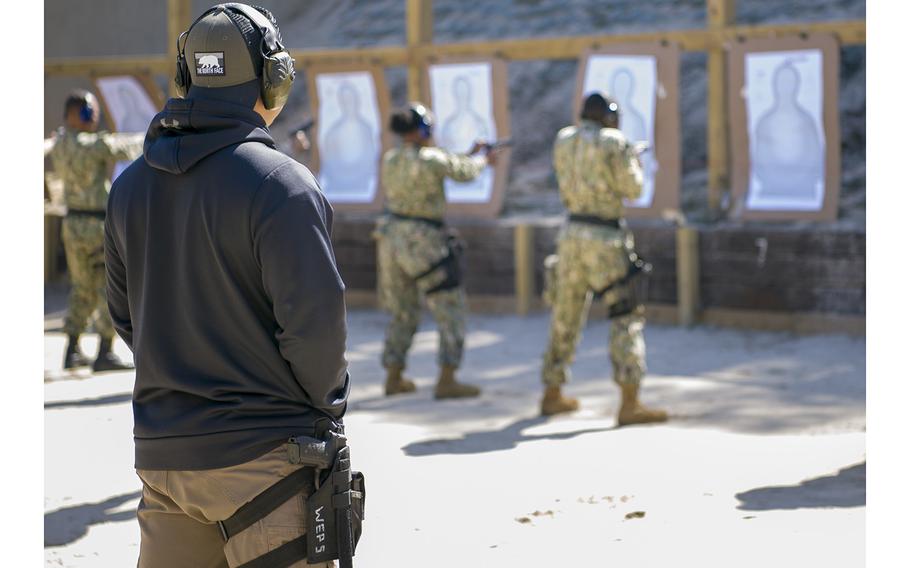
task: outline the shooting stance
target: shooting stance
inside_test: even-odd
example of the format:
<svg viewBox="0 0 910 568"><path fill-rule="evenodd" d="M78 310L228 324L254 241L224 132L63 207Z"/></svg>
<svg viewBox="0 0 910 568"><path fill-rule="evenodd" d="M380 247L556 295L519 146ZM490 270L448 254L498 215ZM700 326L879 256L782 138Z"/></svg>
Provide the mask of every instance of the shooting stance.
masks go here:
<svg viewBox="0 0 910 568"><path fill-rule="evenodd" d="M608 306L611 323L609 349L614 381L621 387L622 399L617 424L623 425L666 421L667 412L645 408L638 400L640 384L645 373L644 308L636 297L633 278L650 270L650 266L635 254L633 237L623 218L623 199L637 199L642 189L642 172L636 148L627 142L619 128L619 108L615 102L597 92L584 99L580 125L563 128L557 135L554 152L554 164L561 197L570 215L558 238L558 257L550 257L545 261L548 280L546 295L553 306L549 342L544 358L542 377L546 388L540 409L544 416L578 409L578 401L561 393L561 386L569 380L571 362L593 297L603 297Z"/></svg>
<svg viewBox="0 0 910 568"><path fill-rule="evenodd" d="M384 306L393 314L386 332L382 363L387 371L385 390L386 396L415 391L415 383L403 377L407 354L420 320L420 296L424 298L439 328L439 358L440 372L434 395L437 399L475 397L481 393L478 387L457 382L454 376L462 361L465 329L465 301L460 262L462 244L444 224L445 205L444 180L469 181L477 177L486 166L495 164L495 155L487 151L487 144L476 142L468 155L453 154L431 145L434 118L429 109L416 102L392 115L390 129L400 137L401 144L383 156L381 178L386 196L386 216L379 221L375 235L378 239L379 277Z"/></svg>
<svg viewBox="0 0 910 568"><path fill-rule="evenodd" d="M115 333L105 298L104 239L104 218L111 185L110 176L115 162L136 159L142 153L142 136L97 132L100 119L100 108L96 97L85 90L71 92L64 105L64 126L58 129L49 152L55 170L62 180L67 213L62 226L62 236L71 282L68 311L64 325L67 341L63 365L66 370L91 365L94 372L128 370L134 367L120 360L111 350ZM95 328L100 336L99 350L93 362L80 350L79 339L93 313Z"/></svg>
<svg viewBox="0 0 910 568"><path fill-rule="evenodd" d="M331 246L332 208L307 168L278 151L268 127L283 109L295 77L293 60L283 46L277 24L269 11L234 2L210 7L179 38L175 86L181 98L170 99L154 120L145 140L144 155L121 174L112 190L105 230L108 299L115 328L135 353L137 368L133 399L136 470L144 485L137 515L141 532L139 568L194 567L271 567L351 565L363 515L364 478L352 469L342 421L351 384L344 355L346 336L344 289Z"/></svg>

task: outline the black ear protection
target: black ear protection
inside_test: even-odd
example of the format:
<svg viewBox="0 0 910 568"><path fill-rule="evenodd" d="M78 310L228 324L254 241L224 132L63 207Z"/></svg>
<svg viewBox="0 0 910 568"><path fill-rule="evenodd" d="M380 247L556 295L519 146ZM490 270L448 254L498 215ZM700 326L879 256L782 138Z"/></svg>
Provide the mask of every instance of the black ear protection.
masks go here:
<svg viewBox="0 0 910 568"><path fill-rule="evenodd" d="M417 129L422 139L427 140L432 136L432 132L435 120L431 111L420 103L414 102L409 105L410 111L414 117Z"/></svg>
<svg viewBox="0 0 910 568"><path fill-rule="evenodd" d="M295 77L294 60L281 42L280 32L273 18L266 17L258 8L238 3L227 3L214 6L198 17L189 28L177 38L177 51L176 72L174 81L177 94L181 97L185 97L192 83L190 70L185 57L186 38L196 23L209 14L221 10L228 10L242 15L261 31L260 52L263 59L263 66L260 81L260 93L266 109L273 109L283 105L287 100Z"/></svg>

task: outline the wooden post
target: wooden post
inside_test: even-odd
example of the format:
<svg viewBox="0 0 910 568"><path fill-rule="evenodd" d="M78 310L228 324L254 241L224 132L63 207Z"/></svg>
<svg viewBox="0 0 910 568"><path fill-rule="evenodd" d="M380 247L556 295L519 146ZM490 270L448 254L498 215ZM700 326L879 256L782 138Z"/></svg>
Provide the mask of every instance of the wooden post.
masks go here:
<svg viewBox="0 0 910 568"><path fill-rule="evenodd" d="M697 230L691 226L681 225L676 230L677 292L678 320L679 325L689 327L697 321L700 301L699 280L699 267L698 234Z"/></svg>
<svg viewBox="0 0 910 568"><path fill-rule="evenodd" d="M715 215L719 212L723 195L729 188L729 145L728 124L726 56L724 46L713 44L708 51L708 138L707 143L708 165L708 194L710 211ZM713 31L721 30L735 22L735 0L707 0L707 17L709 29Z"/></svg>
<svg viewBox="0 0 910 568"><path fill-rule="evenodd" d="M408 55L409 62L408 66L407 95L409 100L426 102L422 84L422 74L426 63L419 54L419 47L432 44L433 32L432 0L407 0L406 24Z"/></svg>
<svg viewBox="0 0 910 568"><path fill-rule="evenodd" d="M189 0L167 0L167 25L168 61L171 67L169 73L169 90L170 96L176 96L176 92L173 83L173 77L174 67L177 55L177 48L176 41L180 34L187 30L192 22L192 2Z"/></svg>
<svg viewBox="0 0 910 568"><path fill-rule="evenodd" d="M517 314L526 315L530 312L534 294L534 229L530 224L520 224L515 226L514 233L514 284Z"/></svg>

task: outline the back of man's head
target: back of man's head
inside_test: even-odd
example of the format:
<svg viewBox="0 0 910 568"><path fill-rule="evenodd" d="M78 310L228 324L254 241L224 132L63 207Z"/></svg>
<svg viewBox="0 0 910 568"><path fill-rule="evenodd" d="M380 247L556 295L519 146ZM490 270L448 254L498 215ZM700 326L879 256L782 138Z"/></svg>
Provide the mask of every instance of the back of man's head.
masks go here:
<svg viewBox="0 0 910 568"><path fill-rule="evenodd" d="M203 97L229 101L252 107L259 95L263 70L263 36L259 25L234 4L218 4L205 12L189 29L182 47L191 86L187 94L188 98ZM274 28L276 35L280 36L275 18L267 9L251 6L243 6L249 10L254 10L263 16Z"/></svg>
<svg viewBox="0 0 910 568"><path fill-rule="evenodd" d="M588 95L583 102L580 117L581 119L594 121L615 128L618 124L619 105L609 97L599 92L595 92Z"/></svg>
<svg viewBox="0 0 910 568"><path fill-rule="evenodd" d="M96 128L99 117L99 112L97 100L91 92L81 89L75 89L69 93L64 103L64 119L68 127L83 130L92 130Z"/></svg>

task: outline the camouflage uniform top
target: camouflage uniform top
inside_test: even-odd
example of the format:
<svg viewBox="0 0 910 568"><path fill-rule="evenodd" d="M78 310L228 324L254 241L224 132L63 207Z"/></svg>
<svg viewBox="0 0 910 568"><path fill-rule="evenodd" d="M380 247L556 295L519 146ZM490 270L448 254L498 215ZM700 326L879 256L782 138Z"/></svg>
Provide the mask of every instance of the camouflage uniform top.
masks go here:
<svg viewBox="0 0 910 568"><path fill-rule="evenodd" d="M443 182L447 177L460 182L469 181L477 177L488 164L484 156L469 156L451 153L437 147L426 147L418 148L410 144L405 144L384 153L381 178L386 197L386 208L391 212L403 215L440 219L444 216L446 203Z"/></svg>
<svg viewBox="0 0 910 568"><path fill-rule="evenodd" d="M604 127L592 121L582 120L579 126L571 126L561 129L555 141L554 156L554 165L562 201L570 213L596 216L607 219L619 219L624 214L623 198L638 198L642 190L643 178L640 162L633 146L628 143L620 130Z"/></svg>
<svg viewBox="0 0 910 568"><path fill-rule="evenodd" d="M111 183L110 179L111 167L116 161L133 160L141 154L144 135L80 132L64 128L57 130L56 138L50 154L55 170L62 180L64 188L64 201L68 208L86 210L105 211Z"/></svg>

